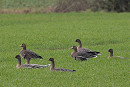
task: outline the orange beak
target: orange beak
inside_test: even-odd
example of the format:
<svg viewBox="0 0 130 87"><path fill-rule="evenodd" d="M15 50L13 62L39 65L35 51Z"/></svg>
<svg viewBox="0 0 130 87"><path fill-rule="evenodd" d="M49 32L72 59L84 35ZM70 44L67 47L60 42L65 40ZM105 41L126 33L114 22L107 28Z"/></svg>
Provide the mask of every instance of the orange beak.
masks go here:
<svg viewBox="0 0 130 87"><path fill-rule="evenodd" d="M18 45L21 47L22 47L22 45Z"/></svg>
<svg viewBox="0 0 130 87"><path fill-rule="evenodd" d="M72 49L73 49L73 47L69 48Z"/></svg>

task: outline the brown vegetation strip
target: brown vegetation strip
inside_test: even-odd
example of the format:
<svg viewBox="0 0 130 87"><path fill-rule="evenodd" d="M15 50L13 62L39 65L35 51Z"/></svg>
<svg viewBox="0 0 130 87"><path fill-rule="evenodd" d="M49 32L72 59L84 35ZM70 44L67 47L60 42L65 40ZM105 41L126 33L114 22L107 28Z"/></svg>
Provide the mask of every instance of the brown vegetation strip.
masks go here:
<svg viewBox="0 0 130 87"><path fill-rule="evenodd" d="M49 7L51 8L30 8L16 9L0 9L0 14L22 14L35 13L47 13L54 12L54 7Z"/></svg>

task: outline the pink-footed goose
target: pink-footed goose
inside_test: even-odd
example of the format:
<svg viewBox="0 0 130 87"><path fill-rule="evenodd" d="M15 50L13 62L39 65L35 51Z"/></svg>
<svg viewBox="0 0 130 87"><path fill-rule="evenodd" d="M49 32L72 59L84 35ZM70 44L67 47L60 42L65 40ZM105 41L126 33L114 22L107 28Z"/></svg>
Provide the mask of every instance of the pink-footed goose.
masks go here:
<svg viewBox="0 0 130 87"><path fill-rule="evenodd" d="M18 62L16 68L19 68L17 69L22 68L37 68L35 69L39 68L43 68L51 66L49 65L51 64L46 65L34 64L25 64L21 65L21 59L20 55L16 55L14 58L18 59ZM28 60L28 59L27 58L27 60Z"/></svg>
<svg viewBox="0 0 130 87"><path fill-rule="evenodd" d="M113 56L113 49L109 49L108 52L110 52L110 54L108 58L113 58L111 57L123 59L128 59L130 58L126 58L118 56Z"/></svg>
<svg viewBox="0 0 130 87"><path fill-rule="evenodd" d="M86 60L90 58L96 58L97 57L94 52L88 52L82 51L78 51L76 46L74 46L70 48L74 50L71 54L72 57L76 60L82 60L80 61Z"/></svg>
<svg viewBox="0 0 130 87"><path fill-rule="evenodd" d="M44 59L42 57L32 51L28 50L26 50L26 45L24 44L22 44L19 46L24 48L20 51L21 56L25 59L27 60L26 64L29 64L30 59L35 58Z"/></svg>
<svg viewBox="0 0 130 87"><path fill-rule="evenodd" d="M55 68L54 58L50 58L49 61L51 61L51 64L50 71L60 71L65 72L65 71L69 72L73 72L77 70L73 70L62 68Z"/></svg>
<svg viewBox="0 0 130 87"><path fill-rule="evenodd" d="M79 46L78 44L77 51L84 52L91 52L95 54L96 55L101 55L100 52L93 51L87 48L82 48L82 44L80 39L76 39L75 42L78 42Z"/></svg>

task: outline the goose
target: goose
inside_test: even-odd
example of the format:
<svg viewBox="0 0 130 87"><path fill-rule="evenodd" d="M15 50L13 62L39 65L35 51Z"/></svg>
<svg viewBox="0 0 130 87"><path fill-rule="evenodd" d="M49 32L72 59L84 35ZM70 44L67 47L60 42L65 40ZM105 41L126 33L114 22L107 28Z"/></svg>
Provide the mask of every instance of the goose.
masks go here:
<svg viewBox="0 0 130 87"><path fill-rule="evenodd" d="M62 71L63 72L67 71L68 72L73 72L77 70L73 70L62 68L55 68L54 58L49 58L49 61L51 61L51 64L50 71Z"/></svg>
<svg viewBox="0 0 130 87"><path fill-rule="evenodd" d="M43 68L51 66L49 65L51 64L45 65L33 64L25 64L21 65L21 59L20 55L16 55L14 58L18 59L18 62L16 67L17 69L22 68Z"/></svg>
<svg viewBox="0 0 130 87"><path fill-rule="evenodd" d="M77 48L77 51L84 52L92 52L96 55L101 55L100 52L93 51L87 48L82 48L82 44L80 39L77 39L74 41L79 43L79 44Z"/></svg>
<svg viewBox="0 0 130 87"><path fill-rule="evenodd" d="M71 56L76 60L82 60L80 61L86 60L90 58L94 58L92 57L96 58L97 57L94 52L88 52L82 51L78 51L76 46L74 46L70 48L74 50L75 51L71 52Z"/></svg>
<svg viewBox="0 0 130 87"><path fill-rule="evenodd" d="M126 58L118 56L113 56L113 49L109 49L108 52L110 52L110 54L108 58L113 58L111 57L123 59L129 59L127 58Z"/></svg>
<svg viewBox="0 0 130 87"><path fill-rule="evenodd" d="M32 51L28 50L26 50L26 44L22 44L19 46L24 48L20 51L21 56L25 59L27 60L26 64L29 64L30 59L35 58L44 59L42 57Z"/></svg>

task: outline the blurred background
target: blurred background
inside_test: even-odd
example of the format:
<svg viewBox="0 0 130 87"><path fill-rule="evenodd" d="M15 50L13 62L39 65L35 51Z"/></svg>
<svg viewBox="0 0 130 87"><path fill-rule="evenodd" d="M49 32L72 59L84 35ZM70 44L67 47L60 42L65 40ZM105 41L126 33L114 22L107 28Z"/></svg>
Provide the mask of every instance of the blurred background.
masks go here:
<svg viewBox="0 0 130 87"><path fill-rule="evenodd" d="M44 13L57 12L61 13L70 12L74 11L75 12L86 11L90 12L89 11L95 12L97 11L106 12L130 12L130 0L0 0L0 13Z"/></svg>

